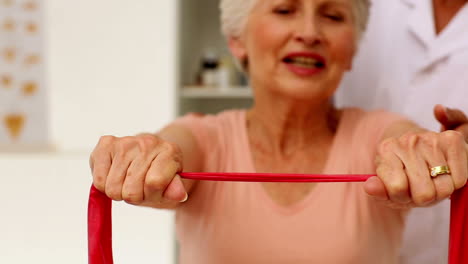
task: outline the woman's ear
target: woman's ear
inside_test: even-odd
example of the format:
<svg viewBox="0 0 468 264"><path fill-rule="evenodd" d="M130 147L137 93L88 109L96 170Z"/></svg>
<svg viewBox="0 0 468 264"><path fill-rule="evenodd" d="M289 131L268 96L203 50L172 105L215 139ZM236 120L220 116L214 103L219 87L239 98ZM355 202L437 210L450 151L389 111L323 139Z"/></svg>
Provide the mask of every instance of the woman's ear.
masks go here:
<svg viewBox="0 0 468 264"><path fill-rule="evenodd" d="M245 46L242 40L238 37L230 37L228 41L229 48L234 57L241 61L245 60L247 56L247 54Z"/></svg>

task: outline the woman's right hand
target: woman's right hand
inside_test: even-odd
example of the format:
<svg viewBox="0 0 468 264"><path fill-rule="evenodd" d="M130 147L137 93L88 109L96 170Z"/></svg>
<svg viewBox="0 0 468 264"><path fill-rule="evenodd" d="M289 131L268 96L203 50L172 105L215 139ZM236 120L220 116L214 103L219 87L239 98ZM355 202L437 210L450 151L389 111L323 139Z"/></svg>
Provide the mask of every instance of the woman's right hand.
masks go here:
<svg viewBox="0 0 468 264"><path fill-rule="evenodd" d="M90 165L92 172L94 186L110 198L117 201L123 200L131 204L160 208L173 207L178 203L186 201L188 196L180 177L176 174L182 171L182 152L178 146L174 144L163 140L155 135L149 134L143 134L138 136L124 137L105 136L100 139L90 157Z"/></svg>

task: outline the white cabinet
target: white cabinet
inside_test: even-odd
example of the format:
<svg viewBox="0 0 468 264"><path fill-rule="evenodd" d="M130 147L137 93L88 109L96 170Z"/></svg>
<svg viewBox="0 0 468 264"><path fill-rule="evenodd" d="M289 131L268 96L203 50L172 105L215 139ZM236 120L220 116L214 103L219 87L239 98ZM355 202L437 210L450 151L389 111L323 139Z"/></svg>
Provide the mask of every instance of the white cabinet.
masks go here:
<svg viewBox="0 0 468 264"><path fill-rule="evenodd" d="M249 107L252 103L252 94L250 89L246 85L245 78L240 78L241 74L235 67L228 50L226 42L221 33L220 23L219 0L179 0L179 35L178 58L178 67L179 83L177 91L177 113L180 115L190 112L215 113L225 109L236 108L244 108ZM218 62L230 59L231 82L228 86L211 85L210 88L203 84L203 75L201 69L202 61L205 54L213 54L217 57Z"/></svg>
<svg viewBox="0 0 468 264"><path fill-rule="evenodd" d="M88 163L89 153L62 153L49 154L0 154L0 161L2 188L0 195L1 204L0 235L0 263L19 263L81 264L87 262L87 204L91 179ZM157 210L131 206L127 204L113 202L113 239L115 263L151 263L174 264L174 235L173 212L165 210Z"/></svg>

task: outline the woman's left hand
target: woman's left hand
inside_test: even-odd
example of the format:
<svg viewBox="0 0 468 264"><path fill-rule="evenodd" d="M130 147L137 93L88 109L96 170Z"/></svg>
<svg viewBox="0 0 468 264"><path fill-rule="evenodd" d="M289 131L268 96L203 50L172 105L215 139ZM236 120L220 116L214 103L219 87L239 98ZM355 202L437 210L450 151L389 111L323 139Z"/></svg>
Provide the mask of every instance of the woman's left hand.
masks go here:
<svg viewBox="0 0 468 264"><path fill-rule="evenodd" d="M393 208L404 208L429 206L449 197L456 190L465 186L468 176L468 147L462 135L455 131L447 131L440 133L431 132L415 133L408 133L398 138L388 138L381 142L379 147L376 161L377 169L377 177L370 178L365 185L366 192L377 199L387 201ZM431 176L431 168L448 165L449 173Z"/></svg>

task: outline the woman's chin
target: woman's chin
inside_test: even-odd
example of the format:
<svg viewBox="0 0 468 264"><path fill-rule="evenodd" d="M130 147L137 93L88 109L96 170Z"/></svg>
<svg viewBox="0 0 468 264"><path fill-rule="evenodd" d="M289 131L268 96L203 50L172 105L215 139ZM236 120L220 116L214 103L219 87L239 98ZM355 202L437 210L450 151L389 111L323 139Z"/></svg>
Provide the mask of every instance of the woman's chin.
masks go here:
<svg viewBox="0 0 468 264"><path fill-rule="evenodd" d="M311 84L310 82L298 81L288 81L287 84L289 85L281 85L276 91L286 97L284 99L296 99L302 101L314 101L318 99L321 100L329 98L332 96L335 90L326 85L320 85L316 83Z"/></svg>
<svg viewBox="0 0 468 264"><path fill-rule="evenodd" d="M300 88L298 87L286 89L279 91L284 98L285 99L290 99L294 100L303 101L313 102L319 100L321 101L326 100L330 98L332 94L329 90L326 90L314 89L309 86L309 87Z"/></svg>

